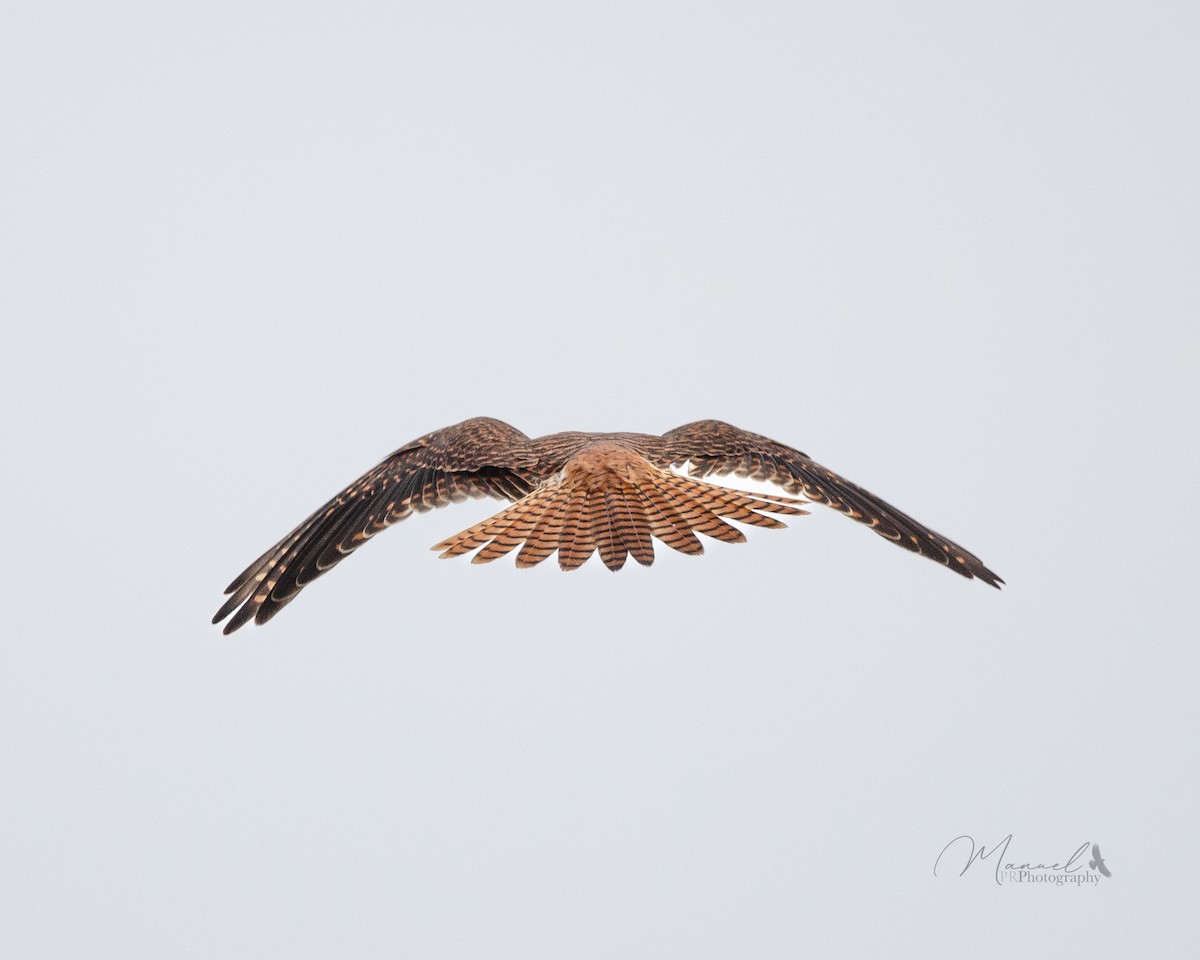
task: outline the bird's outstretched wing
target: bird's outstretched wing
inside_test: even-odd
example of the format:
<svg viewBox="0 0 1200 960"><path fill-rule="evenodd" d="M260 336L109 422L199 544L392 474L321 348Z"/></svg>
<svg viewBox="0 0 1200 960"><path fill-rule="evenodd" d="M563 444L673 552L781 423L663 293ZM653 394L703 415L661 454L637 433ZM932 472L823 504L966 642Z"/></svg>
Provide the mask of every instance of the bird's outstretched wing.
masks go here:
<svg viewBox="0 0 1200 960"><path fill-rule="evenodd" d="M930 558L968 578L978 578L997 588L1004 582L971 553L916 521L868 491L815 462L805 454L763 436L748 432L721 421L704 420L682 426L663 435L667 456L674 466L691 461L690 474L700 477L731 474L777 484L790 493L831 507L859 522L869 525L876 533L909 550Z"/></svg>
<svg viewBox="0 0 1200 960"><path fill-rule="evenodd" d="M515 501L526 495L537 484L533 470L538 459L529 450L529 439L517 429L491 418L474 418L426 435L404 446L339 493L254 562L225 589L229 597L213 618L215 624L234 614L223 630L227 635L253 618L258 625L266 622L308 584L383 529L416 511L424 511L469 498L486 496Z"/></svg>

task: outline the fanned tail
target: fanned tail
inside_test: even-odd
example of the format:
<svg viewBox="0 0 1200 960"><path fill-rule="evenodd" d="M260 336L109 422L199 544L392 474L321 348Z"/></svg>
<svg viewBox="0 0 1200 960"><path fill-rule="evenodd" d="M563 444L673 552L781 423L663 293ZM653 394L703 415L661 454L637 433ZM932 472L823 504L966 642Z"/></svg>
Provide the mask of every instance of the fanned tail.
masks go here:
<svg viewBox="0 0 1200 960"><path fill-rule="evenodd" d="M629 555L645 567L653 563L655 537L677 551L695 555L704 551L697 533L728 542L744 542L745 534L727 520L768 528L787 526L769 514L802 515L809 512L798 506L808 501L770 494L751 494L672 473L613 443L597 443L573 457L558 475L505 510L435 545L443 557L457 557L478 549L472 563L490 562L521 546L515 564L521 568L537 565L557 550L561 569L577 569L598 550L603 563L611 570L621 569Z"/></svg>

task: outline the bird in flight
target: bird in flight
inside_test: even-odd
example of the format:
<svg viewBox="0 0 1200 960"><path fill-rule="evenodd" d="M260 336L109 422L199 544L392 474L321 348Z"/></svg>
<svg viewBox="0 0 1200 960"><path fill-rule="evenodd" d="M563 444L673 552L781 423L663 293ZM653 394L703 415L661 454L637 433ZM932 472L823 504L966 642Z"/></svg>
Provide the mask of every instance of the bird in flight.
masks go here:
<svg viewBox="0 0 1200 960"><path fill-rule="evenodd" d="M653 539L687 555L703 553L697 533L728 542L743 542L746 536L728 520L771 529L786 526L775 515L806 515L803 505L818 503L837 510L906 549L932 559L966 578L977 578L997 588L1004 582L974 555L798 451L773 440L715 420L696 421L662 434L565 432L532 439L502 421L480 416L428 434L404 445L342 491L251 564L226 588L227 599L213 618L214 625L233 615L223 630L227 635L252 620L263 625L306 586L380 531L412 514L478 496L512 501L503 511L435 545L445 558L477 551L472 562L489 562L519 547L515 565L530 568L557 552L561 569L578 569L596 550L609 570L620 570L629 554L643 566L653 563ZM701 479L728 474L773 483L789 495L747 493ZM689 464L687 476L671 469Z"/></svg>

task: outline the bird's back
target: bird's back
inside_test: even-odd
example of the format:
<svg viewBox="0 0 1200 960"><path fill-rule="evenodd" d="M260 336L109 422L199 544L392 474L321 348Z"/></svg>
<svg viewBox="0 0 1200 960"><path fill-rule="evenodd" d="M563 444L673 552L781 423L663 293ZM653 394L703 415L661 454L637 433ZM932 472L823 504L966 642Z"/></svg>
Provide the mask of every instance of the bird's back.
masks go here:
<svg viewBox="0 0 1200 960"><path fill-rule="evenodd" d="M612 433L571 431L552 434L533 439L530 445L539 461L539 470L545 476L550 476L562 469L566 461L588 447L598 443L611 443L642 457L658 466L667 466L666 446L662 437L639 433L623 432Z"/></svg>

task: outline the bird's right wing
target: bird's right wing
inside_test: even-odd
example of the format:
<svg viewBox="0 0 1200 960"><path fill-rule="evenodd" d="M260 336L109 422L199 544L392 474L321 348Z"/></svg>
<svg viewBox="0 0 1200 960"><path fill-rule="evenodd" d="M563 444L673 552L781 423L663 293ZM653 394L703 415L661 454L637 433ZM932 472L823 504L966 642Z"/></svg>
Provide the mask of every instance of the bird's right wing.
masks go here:
<svg viewBox="0 0 1200 960"><path fill-rule="evenodd" d="M977 578L997 588L1005 582L965 548L938 534L869 491L816 462L803 453L764 436L745 431L721 421L707 420L685 425L663 434L665 457L673 466L690 461L690 473L698 477L733 474L774 483L793 494L825 505L873 529L875 533L908 550L929 558L967 578Z"/></svg>
<svg viewBox="0 0 1200 960"><path fill-rule="evenodd" d="M268 621L305 586L386 527L412 514L471 498L489 496L514 502L527 494L535 484L533 471L537 458L529 452L529 439L517 429L491 418L475 418L429 434L403 446L342 491L251 564L224 591L230 595L212 620L216 624L233 614L223 633L229 634L253 618L258 625Z"/></svg>

